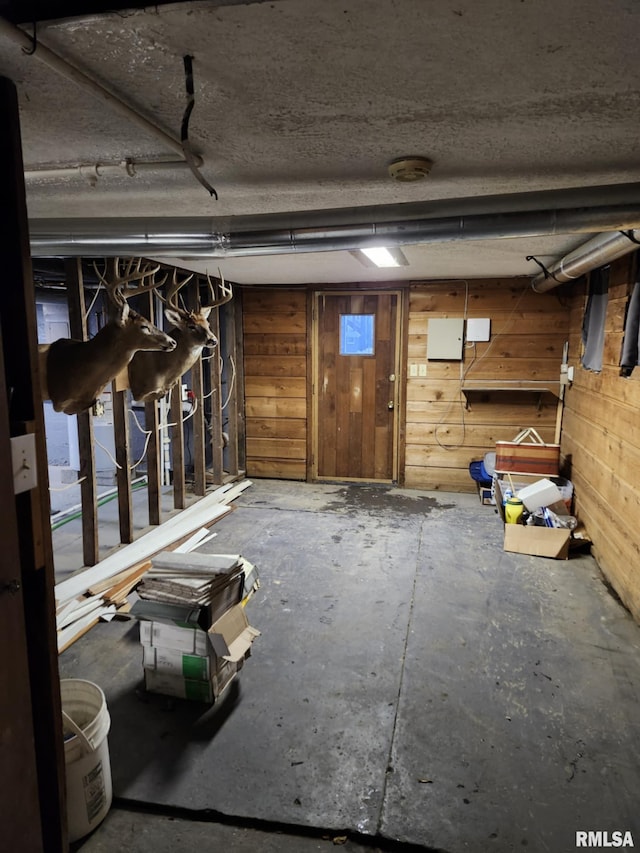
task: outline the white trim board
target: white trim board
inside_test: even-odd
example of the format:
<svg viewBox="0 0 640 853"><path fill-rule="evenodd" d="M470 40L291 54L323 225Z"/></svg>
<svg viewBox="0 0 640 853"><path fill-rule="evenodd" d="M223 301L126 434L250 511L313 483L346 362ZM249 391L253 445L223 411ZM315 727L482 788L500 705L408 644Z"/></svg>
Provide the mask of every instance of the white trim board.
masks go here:
<svg viewBox="0 0 640 853"><path fill-rule="evenodd" d="M230 511L227 503L239 495L252 484L250 480L245 480L234 486L226 485L207 495L197 502L133 542L119 549L92 567L87 568L55 585L55 595L58 605L85 593L93 584L114 576L124 569L136 563L144 561L181 537L212 523Z"/></svg>

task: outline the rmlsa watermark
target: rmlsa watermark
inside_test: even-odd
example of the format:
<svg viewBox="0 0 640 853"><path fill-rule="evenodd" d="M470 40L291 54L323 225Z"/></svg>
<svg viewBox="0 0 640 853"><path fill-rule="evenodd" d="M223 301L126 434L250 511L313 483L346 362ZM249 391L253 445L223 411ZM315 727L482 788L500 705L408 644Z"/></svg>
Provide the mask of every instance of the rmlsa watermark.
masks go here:
<svg viewBox="0 0 640 853"><path fill-rule="evenodd" d="M576 831L576 848L594 848L598 849L611 848L634 848L634 843L631 831Z"/></svg>

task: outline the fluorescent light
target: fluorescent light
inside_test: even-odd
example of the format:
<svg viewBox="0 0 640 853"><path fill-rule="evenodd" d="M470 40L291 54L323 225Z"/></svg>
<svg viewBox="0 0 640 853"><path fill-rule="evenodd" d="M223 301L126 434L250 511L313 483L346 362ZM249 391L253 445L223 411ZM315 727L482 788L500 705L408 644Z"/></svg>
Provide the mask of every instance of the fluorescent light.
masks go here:
<svg viewBox="0 0 640 853"><path fill-rule="evenodd" d="M370 248L363 248L359 250L378 267L396 267L401 265L388 248L380 247L374 247Z"/></svg>
<svg viewBox="0 0 640 853"><path fill-rule="evenodd" d="M408 266L409 262L403 253L400 248L372 247L356 249L349 252L364 266L370 268L376 267L378 268Z"/></svg>

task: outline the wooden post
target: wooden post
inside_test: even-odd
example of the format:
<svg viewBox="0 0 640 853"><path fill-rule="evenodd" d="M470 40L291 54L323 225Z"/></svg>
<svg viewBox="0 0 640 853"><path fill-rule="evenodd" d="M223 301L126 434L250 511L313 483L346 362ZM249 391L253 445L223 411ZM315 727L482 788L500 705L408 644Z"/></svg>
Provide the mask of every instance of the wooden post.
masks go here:
<svg viewBox="0 0 640 853"><path fill-rule="evenodd" d="M0 639L5 650L0 686L6 699L0 707L0 731L10 733L0 764L0 782L3 798L0 812L3 828L3 841L10 850L26 849L39 853L44 850L39 805L37 762L32 719L32 707L27 650L27 622L22 598L23 588L15 497L13 491L13 473L6 385L1 330L0 331L0 460L0 496L3 508L3 523L0 529L0 544L3 558L0 564Z"/></svg>
<svg viewBox="0 0 640 853"><path fill-rule="evenodd" d="M113 424L115 441L115 449L116 461L119 467L116 468L116 482L118 493L118 499L120 538L121 543L126 544L133 542L133 519L131 489L130 450L127 391L123 390L117 392L115 381L112 385Z"/></svg>
<svg viewBox="0 0 640 853"><path fill-rule="evenodd" d="M191 374L192 390L195 397L195 413L191 416L193 437L194 495L203 496L206 491L205 465L205 430L203 396L203 361L200 357L192 367ZM198 296L199 280L196 276L190 285L191 292L189 296L195 305Z"/></svg>
<svg viewBox="0 0 640 853"><path fill-rule="evenodd" d="M224 309L223 320L225 331L225 347L227 358L227 379L226 396L223 402L225 406L224 414L227 416L229 441L227 447L228 473L233 476L237 476L239 472L239 454L238 433L237 429L239 408L238 403L237 376L238 367L237 352L236 325L234 307L232 303L228 303Z"/></svg>
<svg viewBox="0 0 640 853"><path fill-rule="evenodd" d="M161 521L161 472L162 450L159 433L158 403L155 401L144 403L145 421L145 429L150 432L146 454L147 468L149 525L159 525ZM155 294L149 291L146 295L146 304L141 311L151 322L155 322Z"/></svg>
<svg viewBox="0 0 640 853"><path fill-rule="evenodd" d="M150 525L157 525L161 523L161 475L162 449L159 432L159 426L158 405L157 401L145 402L145 427L150 433L147 449L148 508Z"/></svg>
<svg viewBox="0 0 640 853"><path fill-rule="evenodd" d="M244 354L242 308L242 292L237 290L233 300L228 306L233 313L235 328L234 353L235 367L236 419L234 427L236 436L237 458L240 473L244 474L246 467L246 426L244 400Z"/></svg>
<svg viewBox="0 0 640 853"><path fill-rule="evenodd" d="M94 432L91 411L83 411L77 415L78 440L80 465L82 518L83 556L84 565L93 566L99 561L99 554L96 476L94 454ZM71 337L81 340L87 340L87 330L81 259L66 259L65 264L65 273Z"/></svg>
<svg viewBox="0 0 640 853"><path fill-rule="evenodd" d="M212 459L211 468L213 483L217 485L223 485L223 463L222 412L221 408L222 398L220 368L220 357L221 347L219 313L219 308L210 315L209 324L212 331L220 343L208 361L211 393L210 397L211 423L211 445Z"/></svg>
<svg viewBox="0 0 640 853"><path fill-rule="evenodd" d="M2 521L0 581L17 581L0 595L0 636L6 659L0 672L0 730L4 734L0 773L2 842L6 849L62 853L67 850L66 811L64 772L65 768L56 637L53 558L43 409L38 388L37 324L29 242L17 95L14 83L0 77L0 257L4 278L11 285L4 288L0 308L0 336L2 381L0 385L0 452ZM37 486L14 496L9 440L27 434L34 435ZM34 748L37 792L34 787L33 764ZM23 757L30 760L31 766L18 764Z"/></svg>
<svg viewBox="0 0 640 853"><path fill-rule="evenodd" d="M118 501L120 540L121 544L130 544L133 540L133 521L131 487L129 423L128 418L128 390L117 390L118 384L115 379L111 384L112 396L113 423L116 466L116 481L118 496ZM112 282L116 277L115 258L109 258L107 262L107 279Z"/></svg>
<svg viewBox="0 0 640 853"><path fill-rule="evenodd" d="M186 504L185 498L186 494L184 464L184 433L182 419L181 380L173 388L171 394L170 423L175 425L171 427L172 445L172 460L174 507L178 509L184 509Z"/></svg>

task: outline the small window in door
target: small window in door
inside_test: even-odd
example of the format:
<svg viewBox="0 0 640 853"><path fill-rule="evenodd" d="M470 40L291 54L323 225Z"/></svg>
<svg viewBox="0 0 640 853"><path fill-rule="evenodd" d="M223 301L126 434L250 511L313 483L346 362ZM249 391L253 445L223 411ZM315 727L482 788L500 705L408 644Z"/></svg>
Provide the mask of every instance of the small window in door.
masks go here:
<svg viewBox="0 0 640 853"><path fill-rule="evenodd" d="M353 314L340 314L340 355L347 355L359 356L374 355L374 327L375 315Z"/></svg>

